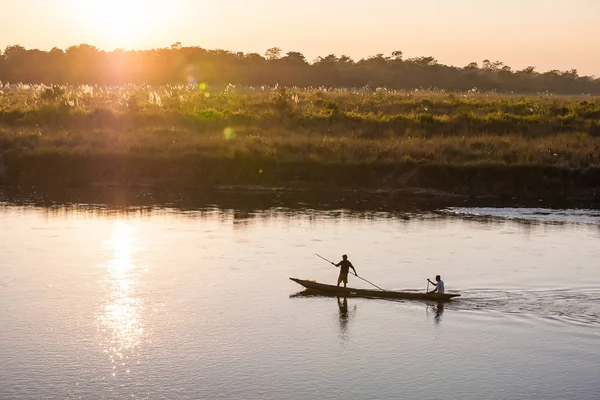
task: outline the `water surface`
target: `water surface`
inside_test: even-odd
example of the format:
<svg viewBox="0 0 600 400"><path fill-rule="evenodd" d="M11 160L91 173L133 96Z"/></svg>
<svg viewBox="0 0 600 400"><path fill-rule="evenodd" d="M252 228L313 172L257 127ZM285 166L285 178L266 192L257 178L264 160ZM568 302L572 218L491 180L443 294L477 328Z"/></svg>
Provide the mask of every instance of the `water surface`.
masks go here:
<svg viewBox="0 0 600 400"><path fill-rule="evenodd" d="M171 399L303 399L309 397L333 399L438 399L442 398L487 399L597 399L599 391L600 288L600 213L592 210L453 208L421 212L383 212L274 208L260 211L214 208L187 211L166 208L113 210L102 207L35 207L4 204L0 209L0 399L128 398ZM426 278L441 274L448 290L462 293L461 299L443 306L421 302L293 295L303 288L288 280L288 276L335 283L338 271L315 256L315 252L336 260L345 252L363 277L387 289L426 290ZM367 283L351 277L351 286L368 287Z"/></svg>

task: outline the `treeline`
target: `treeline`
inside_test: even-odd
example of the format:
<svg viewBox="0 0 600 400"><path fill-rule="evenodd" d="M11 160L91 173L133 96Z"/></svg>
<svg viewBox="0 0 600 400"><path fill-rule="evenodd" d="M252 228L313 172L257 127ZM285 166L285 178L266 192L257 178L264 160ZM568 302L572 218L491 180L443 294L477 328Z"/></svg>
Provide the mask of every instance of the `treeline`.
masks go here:
<svg viewBox="0 0 600 400"><path fill-rule="evenodd" d="M54 48L49 51L26 49L20 45L8 46L0 55L0 81L14 83L49 84L99 84L103 85L204 83L217 85L232 84L255 86L274 85L304 87L385 87L398 90L431 89L450 91L465 91L469 90L511 92L546 92L569 94L600 94L600 78L578 75L577 70L537 72L533 66L517 71L499 61L484 60L481 64L474 62L462 67L439 64L434 57L404 58L401 51L395 51L389 56L381 54L356 61L347 56L328 55L309 62L302 53L293 51L284 53L278 48L268 49L264 55L222 50L208 50L198 47L182 47L179 42L167 48L139 51L118 50L106 52L85 43L65 50Z"/></svg>

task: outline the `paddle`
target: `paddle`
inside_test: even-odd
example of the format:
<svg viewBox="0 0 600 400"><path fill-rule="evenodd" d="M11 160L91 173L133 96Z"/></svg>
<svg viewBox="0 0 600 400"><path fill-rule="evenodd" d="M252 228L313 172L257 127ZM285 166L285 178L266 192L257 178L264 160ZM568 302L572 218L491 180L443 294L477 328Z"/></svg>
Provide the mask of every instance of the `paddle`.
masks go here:
<svg viewBox="0 0 600 400"><path fill-rule="evenodd" d="M355 274L355 276L364 281L368 283L382 291L386 291L385 290L376 285L369 281ZM337 265L331 261L325 258L318 254L315 254L315 255L324 260L328 262L337 267Z"/></svg>
<svg viewBox="0 0 600 400"><path fill-rule="evenodd" d="M427 279L427 284L426 295L428 293L429 281L429 279Z"/></svg>

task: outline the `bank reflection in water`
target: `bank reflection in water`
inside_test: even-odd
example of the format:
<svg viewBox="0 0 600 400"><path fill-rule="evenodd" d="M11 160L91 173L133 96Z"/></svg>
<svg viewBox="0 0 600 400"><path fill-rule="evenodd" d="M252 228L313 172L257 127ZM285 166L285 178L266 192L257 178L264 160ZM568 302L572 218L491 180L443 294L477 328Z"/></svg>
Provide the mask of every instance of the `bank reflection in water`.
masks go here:
<svg viewBox="0 0 600 400"><path fill-rule="evenodd" d="M133 262L133 256L137 250L135 232L131 225L123 221L117 221L108 243L112 252L112 256L105 265L106 272L103 281L107 295L105 304L98 318L103 338L103 350L108 356L112 364L112 377L121 374L129 374L131 365L138 362L139 347L144 335L141 300L139 296L140 276L140 268Z"/></svg>

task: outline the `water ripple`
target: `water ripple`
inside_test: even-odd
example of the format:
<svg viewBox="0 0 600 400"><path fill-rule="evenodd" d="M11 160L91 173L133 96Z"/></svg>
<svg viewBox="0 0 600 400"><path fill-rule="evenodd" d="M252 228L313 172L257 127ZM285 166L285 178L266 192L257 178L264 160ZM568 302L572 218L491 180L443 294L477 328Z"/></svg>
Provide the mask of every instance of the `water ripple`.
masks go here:
<svg viewBox="0 0 600 400"><path fill-rule="evenodd" d="M550 318L570 323L593 325L600 325L600 290L575 291L571 289L535 291L531 290L523 291L512 290L508 291L484 289L462 291L462 300L453 303L453 308L461 310L477 310L526 315L532 315L544 318Z"/></svg>

